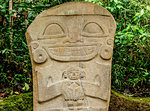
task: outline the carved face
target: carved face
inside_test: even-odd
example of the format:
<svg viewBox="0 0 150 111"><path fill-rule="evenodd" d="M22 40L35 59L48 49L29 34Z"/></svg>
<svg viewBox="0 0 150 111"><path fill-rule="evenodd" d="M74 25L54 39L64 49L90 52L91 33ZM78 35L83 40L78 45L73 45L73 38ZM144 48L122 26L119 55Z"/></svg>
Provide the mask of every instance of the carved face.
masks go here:
<svg viewBox="0 0 150 111"><path fill-rule="evenodd" d="M76 80L85 78L85 72L81 70L75 69L71 67L72 68L70 68L66 71L63 73L63 78L65 79Z"/></svg>
<svg viewBox="0 0 150 111"><path fill-rule="evenodd" d="M109 25L109 21L110 17L105 16L105 17L99 15L89 16L91 15L85 16L86 15L82 16L52 16L44 22L42 26L45 27L43 31L42 29L38 37L38 40L46 50L47 51L49 56L53 59L63 61L71 61L88 60L94 58L99 52L101 45L105 40L106 42L106 38L109 37L109 30L111 29Z"/></svg>
<svg viewBox="0 0 150 111"><path fill-rule="evenodd" d="M73 71L69 73L68 76L70 80L76 80L80 79L80 73L77 71Z"/></svg>

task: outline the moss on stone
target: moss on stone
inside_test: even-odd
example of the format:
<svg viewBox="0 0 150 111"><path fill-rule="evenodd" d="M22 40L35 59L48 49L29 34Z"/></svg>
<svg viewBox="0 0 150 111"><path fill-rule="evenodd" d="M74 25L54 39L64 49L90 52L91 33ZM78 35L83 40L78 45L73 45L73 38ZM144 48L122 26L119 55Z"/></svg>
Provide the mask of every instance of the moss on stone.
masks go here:
<svg viewBox="0 0 150 111"><path fill-rule="evenodd" d="M150 98L145 98L135 97L137 98L133 97L129 97L121 94L119 94L114 91L112 91L110 103L109 111L150 111Z"/></svg>
<svg viewBox="0 0 150 111"><path fill-rule="evenodd" d="M112 91L110 105L109 111L150 111L150 98L138 98L128 97L121 94L119 94L114 91ZM25 94L10 96L12 97L4 98L0 103L0 111L32 111L33 109L33 103L32 99L33 99L32 93L25 93Z"/></svg>
<svg viewBox="0 0 150 111"><path fill-rule="evenodd" d="M3 99L0 103L0 111L32 111L33 107L33 103L32 99L33 97L31 91L30 93L26 93L19 95L14 95L10 97L6 98Z"/></svg>

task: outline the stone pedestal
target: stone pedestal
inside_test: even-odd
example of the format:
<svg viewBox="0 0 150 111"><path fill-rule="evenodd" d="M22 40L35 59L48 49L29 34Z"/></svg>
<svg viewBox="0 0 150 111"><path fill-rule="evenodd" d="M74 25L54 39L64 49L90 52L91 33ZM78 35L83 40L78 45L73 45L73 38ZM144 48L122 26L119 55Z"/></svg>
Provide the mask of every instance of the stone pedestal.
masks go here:
<svg viewBox="0 0 150 111"><path fill-rule="evenodd" d="M60 5L59 5L44 11L37 16L33 22L29 27L26 33L27 42L29 47L30 55L32 64L33 78L33 87L34 107L34 111L107 111L109 106L110 95L111 85L111 65L113 50L114 36L116 28L115 20L111 14L107 10L100 6L91 3L85 2L70 2Z"/></svg>

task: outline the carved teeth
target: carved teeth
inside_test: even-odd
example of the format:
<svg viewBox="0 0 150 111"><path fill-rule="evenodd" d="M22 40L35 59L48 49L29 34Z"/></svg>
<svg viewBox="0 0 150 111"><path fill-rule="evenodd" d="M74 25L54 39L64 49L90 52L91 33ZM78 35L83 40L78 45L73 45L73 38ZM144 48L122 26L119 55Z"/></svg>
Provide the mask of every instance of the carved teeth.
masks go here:
<svg viewBox="0 0 150 111"><path fill-rule="evenodd" d="M49 51L53 54L59 56L85 56L93 53L94 51L95 49L96 51L96 46L85 46L83 47L63 47L53 48L49 48Z"/></svg>
<svg viewBox="0 0 150 111"><path fill-rule="evenodd" d="M95 57L98 53L98 45L96 44L92 44L90 45L74 46L70 45L72 46L49 46L47 45L43 46L44 48L48 53L51 58L56 60L63 61L74 61L85 60L89 60Z"/></svg>

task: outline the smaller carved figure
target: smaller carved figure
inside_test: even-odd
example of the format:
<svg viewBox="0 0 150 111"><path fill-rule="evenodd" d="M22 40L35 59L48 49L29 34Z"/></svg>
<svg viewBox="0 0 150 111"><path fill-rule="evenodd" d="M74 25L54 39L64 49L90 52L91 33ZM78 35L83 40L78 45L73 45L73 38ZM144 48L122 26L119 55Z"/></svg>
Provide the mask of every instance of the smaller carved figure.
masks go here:
<svg viewBox="0 0 150 111"><path fill-rule="evenodd" d="M65 101L67 104L68 109L71 110L79 110L81 111L83 106L85 105L84 102L84 89L83 91L81 80L84 79L85 79L85 72L83 71L81 70L83 69L77 68L70 67L70 68L63 72L62 79L63 77L64 81L62 87L62 93L64 96Z"/></svg>

